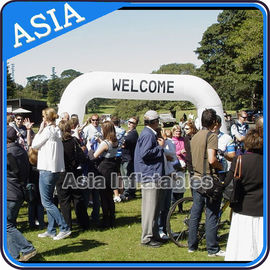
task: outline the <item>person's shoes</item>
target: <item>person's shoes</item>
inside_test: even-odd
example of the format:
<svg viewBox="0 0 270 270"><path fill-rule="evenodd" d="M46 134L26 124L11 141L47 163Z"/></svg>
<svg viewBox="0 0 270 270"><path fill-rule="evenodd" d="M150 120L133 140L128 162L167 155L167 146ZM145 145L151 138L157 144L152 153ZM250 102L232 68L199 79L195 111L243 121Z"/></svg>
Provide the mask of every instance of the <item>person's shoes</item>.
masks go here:
<svg viewBox="0 0 270 270"><path fill-rule="evenodd" d="M142 243L141 245L149 247L157 248L161 246L161 242L157 242L157 241L152 240L146 243Z"/></svg>
<svg viewBox="0 0 270 270"><path fill-rule="evenodd" d="M196 251L194 250L188 249L188 253L194 253Z"/></svg>
<svg viewBox="0 0 270 270"><path fill-rule="evenodd" d="M38 235L39 238L43 238L48 237L53 238L57 235L53 234L50 234L47 230L46 232L39 234Z"/></svg>
<svg viewBox="0 0 270 270"><path fill-rule="evenodd" d="M226 252L222 250L220 250L216 253L212 254L208 254L208 257L225 257Z"/></svg>
<svg viewBox="0 0 270 270"><path fill-rule="evenodd" d="M57 236L53 237L53 240L59 240L63 239L67 237L71 234L71 233L70 229L69 231L60 231Z"/></svg>
<svg viewBox="0 0 270 270"><path fill-rule="evenodd" d="M169 237L162 231L160 231L159 234L160 238L164 240L169 240Z"/></svg>
<svg viewBox="0 0 270 270"><path fill-rule="evenodd" d="M20 257L19 262L25 262L29 260L30 258L34 257L37 253L37 252L34 248L34 250L26 254L24 254Z"/></svg>
<svg viewBox="0 0 270 270"><path fill-rule="evenodd" d="M113 199L115 203L117 202L121 202L121 200L120 196L115 196L114 199Z"/></svg>

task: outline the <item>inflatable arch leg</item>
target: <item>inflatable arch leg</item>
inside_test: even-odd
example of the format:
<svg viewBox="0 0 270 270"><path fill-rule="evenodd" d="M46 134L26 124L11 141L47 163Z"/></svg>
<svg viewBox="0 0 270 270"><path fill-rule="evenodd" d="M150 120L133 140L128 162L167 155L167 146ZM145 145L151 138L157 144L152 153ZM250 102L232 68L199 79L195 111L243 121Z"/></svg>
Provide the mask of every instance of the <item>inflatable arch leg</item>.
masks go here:
<svg viewBox="0 0 270 270"><path fill-rule="evenodd" d="M175 75L153 74L120 73L104 72L92 72L81 75L75 79L68 85L63 94L60 101L58 113L67 112L70 114L76 113L79 117L80 123L82 123L86 105L88 101L94 98L126 99L137 100L166 100L170 101L183 100L189 101L196 106L199 119L201 119L201 114L205 108L213 108L222 119L222 124L221 131L227 134L223 113L223 109L221 101L215 90L205 81L201 78L189 75Z"/></svg>

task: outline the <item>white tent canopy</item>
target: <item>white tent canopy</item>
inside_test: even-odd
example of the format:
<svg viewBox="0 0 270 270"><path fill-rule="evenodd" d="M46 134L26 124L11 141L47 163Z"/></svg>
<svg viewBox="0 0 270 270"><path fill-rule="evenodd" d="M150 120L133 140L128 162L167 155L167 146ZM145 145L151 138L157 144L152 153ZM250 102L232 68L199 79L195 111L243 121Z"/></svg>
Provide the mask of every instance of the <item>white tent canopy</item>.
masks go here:
<svg viewBox="0 0 270 270"><path fill-rule="evenodd" d="M31 113L31 111L21 108L18 108L18 109L11 111L16 114L17 113L23 113L21 114L26 113Z"/></svg>
<svg viewBox="0 0 270 270"><path fill-rule="evenodd" d="M62 96L60 101L58 113L67 112L70 114L77 114L82 124L86 104L90 100L94 98L127 99L138 100L166 100L170 101L184 100L189 101L195 105L197 109L199 119L201 119L201 115L204 109L209 108L215 109L217 113L222 119L222 125L221 130L227 134L223 113L223 109L221 100L212 86L201 78L189 75L146 74L126 73L98 72L90 72L82 75L73 80L66 88Z"/></svg>

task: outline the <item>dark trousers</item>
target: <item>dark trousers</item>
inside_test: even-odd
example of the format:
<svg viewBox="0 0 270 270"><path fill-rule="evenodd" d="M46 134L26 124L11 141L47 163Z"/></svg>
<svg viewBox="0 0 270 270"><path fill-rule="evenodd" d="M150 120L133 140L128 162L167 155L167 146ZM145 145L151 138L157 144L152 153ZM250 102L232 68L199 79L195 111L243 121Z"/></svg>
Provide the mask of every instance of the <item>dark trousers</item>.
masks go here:
<svg viewBox="0 0 270 270"><path fill-rule="evenodd" d="M89 228L89 217L87 211L82 190L80 189L72 189L74 188L63 189L62 186L66 173L62 173L59 180L56 184L57 193L61 211L67 224L71 229L72 227L71 206L71 202L73 201L74 208L78 223L83 229L85 229Z"/></svg>
<svg viewBox="0 0 270 270"><path fill-rule="evenodd" d="M111 179L112 173L117 173L118 169L117 168L117 163L115 159L105 159L107 158L103 159L98 168L99 172L105 179L105 189L100 189L101 207L102 207L103 217L103 225L108 226L114 226L115 218L115 204L113 200L113 191L111 187Z"/></svg>
<svg viewBox="0 0 270 270"><path fill-rule="evenodd" d="M180 199L182 199L184 195L184 193L180 193L172 192L172 204L173 204ZM182 204L179 204L178 207L178 211L181 212L183 211Z"/></svg>
<svg viewBox="0 0 270 270"><path fill-rule="evenodd" d="M104 225L109 226L114 226L115 218L115 204L113 200L113 190L109 188L107 188L100 191L101 203L102 210L103 214L103 219Z"/></svg>

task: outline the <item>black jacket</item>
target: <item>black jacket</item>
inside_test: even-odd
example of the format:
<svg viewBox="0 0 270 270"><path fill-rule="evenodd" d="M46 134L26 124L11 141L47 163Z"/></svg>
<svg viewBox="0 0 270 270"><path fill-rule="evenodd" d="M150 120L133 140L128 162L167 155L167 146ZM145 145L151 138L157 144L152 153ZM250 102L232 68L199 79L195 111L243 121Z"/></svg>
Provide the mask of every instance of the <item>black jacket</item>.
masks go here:
<svg viewBox="0 0 270 270"><path fill-rule="evenodd" d="M29 162L27 152L17 143L11 143L7 145L7 200L14 201L20 200L23 199L23 186L27 183L29 176Z"/></svg>
<svg viewBox="0 0 270 270"><path fill-rule="evenodd" d="M252 216L263 216L263 155L258 153L249 153L242 155L242 176L240 182L240 203L232 205L234 212L245 215ZM234 172L236 164L237 156L233 161L230 170L227 175L225 181L225 185L227 185L233 177Z"/></svg>
<svg viewBox="0 0 270 270"><path fill-rule="evenodd" d="M122 150L122 162L134 161L134 153L136 145L138 138L138 133L136 129L131 130L133 131L128 132L126 136L124 138L124 147Z"/></svg>

